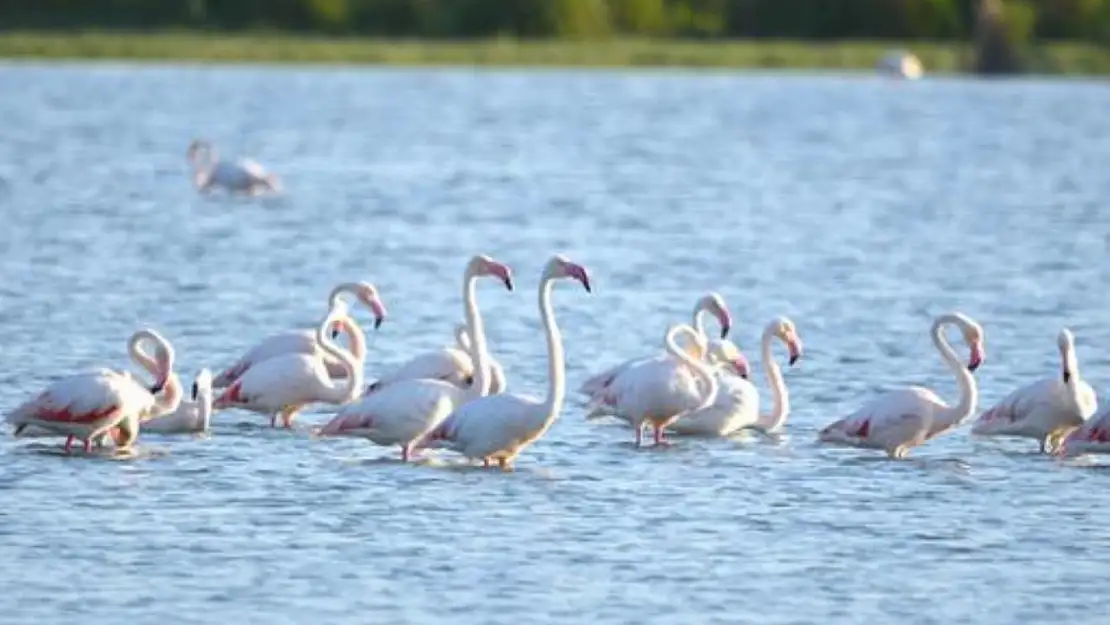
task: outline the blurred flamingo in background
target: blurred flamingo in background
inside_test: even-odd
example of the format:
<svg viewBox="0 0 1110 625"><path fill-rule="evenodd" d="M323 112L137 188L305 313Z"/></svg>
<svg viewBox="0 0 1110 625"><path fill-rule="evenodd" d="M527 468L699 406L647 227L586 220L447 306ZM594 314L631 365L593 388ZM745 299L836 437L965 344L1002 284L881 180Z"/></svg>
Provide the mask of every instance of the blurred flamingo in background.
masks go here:
<svg viewBox="0 0 1110 625"><path fill-rule="evenodd" d="M282 191L279 179L253 160L242 158L233 161L221 160L211 143L202 139L192 141L187 151L187 157L194 170L193 181L200 192L207 193L215 187L221 187L232 193L242 193L255 196L268 192L276 193Z"/></svg>

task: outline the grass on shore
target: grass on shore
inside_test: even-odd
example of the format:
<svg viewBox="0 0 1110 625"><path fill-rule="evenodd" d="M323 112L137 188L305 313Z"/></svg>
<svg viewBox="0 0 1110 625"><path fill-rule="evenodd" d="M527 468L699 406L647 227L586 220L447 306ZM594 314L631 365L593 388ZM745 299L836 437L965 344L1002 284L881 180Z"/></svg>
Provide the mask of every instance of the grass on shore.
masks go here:
<svg viewBox="0 0 1110 625"><path fill-rule="evenodd" d="M623 39L596 41L525 41L506 39L464 41L396 40L274 34L220 34L193 32L164 32L152 33L98 32L0 32L0 58L45 59L113 59L117 60L369 64L411 66L463 65L486 66L641 67L712 67L786 69L870 69L887 49L908 48L920 57L928 73L962 72L970 59L969 45L960 43L851 41L819 42L778 40L706 42ZM1110 49L1075 43L1051 43L1030 49L1030 70L1051 74L1110 74Z"/></svg>

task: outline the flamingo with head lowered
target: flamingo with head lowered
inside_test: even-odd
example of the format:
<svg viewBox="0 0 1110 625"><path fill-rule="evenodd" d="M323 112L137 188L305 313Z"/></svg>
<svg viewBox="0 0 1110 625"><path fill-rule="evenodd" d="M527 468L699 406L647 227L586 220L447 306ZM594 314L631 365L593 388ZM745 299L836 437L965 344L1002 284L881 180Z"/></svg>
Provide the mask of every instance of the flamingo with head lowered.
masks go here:
<svg viewBox="0 0 1110 625"><path fill-rule="evenodd" d="M1097 397L1091 386L1081 378L1075 350L1074 335L1065 327L1060 331L1057 341L1061 359L1061 376L1036 381L1015 390L980 416L970 430L973 435L986 437L1003 436L1033 438L1040 442L1040 452L1052 451L1058 442L1072 430L1083 425L1097 410Z"/></svg>
<svg viewBox="0 0 1110 625"><path fill-rule="evenodd" d="M91 442L111 435L120 449L127 449L137 439L141 423L175 410L180 402L181 390L177 377L173 375L174 351L169 342L154 330L143 329L131 336L128 347L131 357L154 376L154 384L149 389L129 373L103 369L68 376L53 383L35 397L19 406L6 416L6 421L13 426L15 435L19 436L30 427L66 437L65 452L70 453L74 439L83 439L85 452L89 451ZM152 358L144 352L141 345L145 340L155 343L155 354Z"/></svg>
<svg viewBox="0 0 1110 625"><path fill-rule="evenodd" d="M512 290L512 274L508 266L484 255L477 255L468 263L463 278L463 296L465 315L474 339L469 345L471 361L475 363L475 380L469 387L463 387L441 379L401 379L365 396L360 400L342 407L333 419L320 430L320 436L345 436L366 438L379 445L400 445L402 461L409 461L412 445L428 431L464 403L487 394L489 386L484 327L476 299L476 284L479 277L490 276L501 280L508 290Z"/></svg>
<svg viewBox="0 0 1110 625"><path fill-rule="evenodd" d="M955 375L961 394L957 405L950 406L931 390L916 385L882 394L852 414L829 425L819 433L819 441L867 449L882 449L892 458L904 458L910 449L957 427L974 413L978 398L977 383L972 373L982 364L984 356L984 334L980 325L963 313L953 312L939 316L932 324L931 333L933 342L945 363ZM970 351L969 360L965 368L942 332L947 326L956 326Z"/></svg>
<svg viewBox="0 0 1110 625"><path fill-rule="evenodd" d="M322 359L325 366L332 377L344 377L347 370L341 362L323 350L317 341L313 330L295 330L272 335L257 344L230 366L217 375L213 381L214 388L225 388L235 381L254 365L277 355L298 353L317 356ZM349 282L339 284L333 289L328 298L328 312L330 316L339 304L345 301L340 297L345 293L354 295L357 301L365 305L375 315L374 328L378 329L388 314L375 286L366 282ZM337 338L340 332L338 316L335 325L331 328L332 338ZM361 367L365 354L363 350L355 353Z"/></svg>
<svg viewBox="0 0 1110 625"><path fill-rule="evenodd" d="M473 460L482 460L486 466L495 460L502 469L508 469L519 454L542 436L559 416L565 397L565 362L561 335L557 326L550 298L556 280L571 279L580 282L588 293L592 290L587 269L562 255L556 255L547 262L542 273L538 291L538 303L548 348L548 392L544 399L513 393L482 396L464 403L432 429L415 445L415 449L426 447L447 448Z"/></svg>
<svg viewBox="0 0 1110 625"><path fill-rule="evenodd" d="M355 355L365 353L365 337L360 327L346 312L346 305L341 305L334 308L316 330L316 338L323 352L341 363L345 374L337 381L333 380L323 358L312 354L290 352L274 356L251 367L225 390L212 404L215 409L235 407L271 416L271 426L275 426L279 416L285 428L291 428L294 418L304 406L313 403L345 404L356 398L362 390L363 376L361 360ZM337 323L349 336L352 351L347 351L340 347L327 336L329 329Z"/></svg>
<svg viewBox="0 0 1110 625"><path fill-rule="evenodd" d="M1072 457L1087 454L1110 454L1110 408L1104 406L1101 410L1087 420L1079 427L1072 430L1062 437L1061 442L1050 451L1055 455L1063 457Z"/></svg>
<svg viewBox="0 0 1110 625"><path fill-rule="evenodd" d="M282 191L279 179L256 162L245 158L234 160L220 160L216 151L207 140L197 139L192 142L187 151L187 157L194 170L193 181L200 192L206 193L217 187L223 188L229 192L255 196L269 192L276 193Z"/></svg>
<svg viewBox="0 0 1110 625"><path fill-rule="evenodd" d="M652 425L655 445L665 444L664 429L687 414L707 409L714 404L720 386L712 367L701 358L692 355L677 344L677 336L682 333L697 339L697 330L686 324L676 324L669 328L664 338L667 354L627 367L594 398L595 404L586 416L587 420L612 415L628 421L634 429L636 447L642 446L643 424Z"/></svg>
<svg viewBox="0 0 1110 625"><path fill-rule="evenodd" d="M143 431L160 434L196 433L203 433L209 430L212 411L213 391L211 383L212 377L210 372L206 367L199 371L194 380L189 400L182 400L176 410L153 419L142 425Z"/></svg>
<svg viewBox="0 0 1110 625"><path fill-rule="evenodd" d="M783 427L789 414L789 398L779 365L775 362L771 349L771 341L776 338L784 343L788 350L788 365L793 366L802 355L802 343L792 321L785 317L778 317L770 322L763 331L761 345L762 365L773 395L773 407L770 413L759 414L760 398L758 389L744 376L718 372L719 390L714 403L705 409L688 412L668 427L670 431L684 435L711 436L726 436L743 429L752 429L768 434L775 433ZM711 353L709 359L712 363L717 358Z"/></svg>
<svg viewBox="0 0 1110 625"><path fill-rule="evenodd" d="M367 386L366 395L403 380L414 379L438 379L463 388L469 387L474 383L475 377L474 361L471 355L469 335L466 323L456 325L455 331L456 345L419 354ZM506 381L503 368L487 351L485 355L488 368L487 377L490 381L489 393L496 394L503 392L506 387Z"/></svg>
<svg viewBox="0 0 1110 625"><path fill-rule="evenodd" d="M695 331L693 339L696 345L702 346L709 341L705 328L703 317L707 314L713 314L717 319L721 328L720 339L726 338L732 325L732 319L728 308L722 296L714 291L703 296L697 301L693 310L692 323ZM579 392L592 400L596 399L616 378L628 368L654 359L656 357L642 357L629 360L605 370L588 378L579 388Z"/></svg>

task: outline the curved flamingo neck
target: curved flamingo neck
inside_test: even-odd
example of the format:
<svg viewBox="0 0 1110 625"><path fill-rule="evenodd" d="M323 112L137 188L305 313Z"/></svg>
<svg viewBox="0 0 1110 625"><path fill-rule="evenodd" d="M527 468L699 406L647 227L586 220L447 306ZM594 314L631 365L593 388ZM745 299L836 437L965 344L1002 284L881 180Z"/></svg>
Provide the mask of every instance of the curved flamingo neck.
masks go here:
<svg viewBox="0 0 1110 625"><path fill-rule="evenodd" d="M346 317L343 321L352 345L350 352L341 348L326 335L335 315L330 315L316 330L316 339L322 350L340 362L347 375L337 384L329 378L324 381L326 388L323 399L332 403L345 403L351 401L360 394L363 384L363 373L361 363L354 354L365 354L365 337L361 329L352 317Z"/></svg>
<svg viewBox="0 0 1110 625"><path fill-rule="evenodd" d="M457 346L461 349L469 353L470 347L470 342L466 323L456 325L454 334Z"/></svg>
<svg viewBox="0 0 1110 625"><path fill-rule="evenodd" d="M346 282L338 285L333 289L329 295L328 300L329 311L335 309L343 293L346 293L352 295L357 295L359 287L358 283Z"/></svg>
<svg viewBox="0 0 1110 625"><path fill-rule="evenodd" d="M149 414L145 415L142 421L147 421L176 411L180 405L183 393L183 389L177 374L171 371L169 375L165 386L162 392L157 395L153 410Z"/></svg>
<svg viewBox="0 0 1110 625"><path fill-rule="evenodd" d="M561 333L557 325L553 308L551 302L551 297L555 278L550 276L545 276L539 285L538 294L538 304L545 333L548 353L548 379L549 383L547 396L543 405L545 412L543 429L547 428L557 417L561 411L565 398L565 355L563 350Z"/></svg>
<svg viewBox="0 0 1110 625"><path fill-rule="evenodd" d="M692 410L701 410L709 407L715 402L719 387L718 381L713 373L713 369L702 361L694 358L677 344L677 335L683 332L697 336L697 330L686 324L676 324L670 328L665 336L664 342L667 350L670 354L691 368L696 376L705 384L705 392L700 405Z"/></svg>
<svg viewBox="0 0 1110 625"><path fill-rule="evenodd" d="M476 300L476 285L478 276L469 267L464 275L463 297L465 314L469 336L469 352L474 372L474 378L468 393L471 398L481 397L489 394L490 380L486 352L486 341L483 321Z"/></svg>
<svg viewBox="0 0 1110 625"><path fill-rule="evenodd" d="M772 392L773 402L772 411L768 414L759 416L759 425L768 433L775 432L784 425L790 411L789 394L782 375L781 368L773 356L771 344L774 337L774 328L768 326L763 333L761 345L761 355L764 372Z"/></svg>
<svg viewBox="0 0 1110 625"><path fill-rule="evenodd" d="M977 384L971 372L965 367L944 335L945 328L950 324L962 329L963 323L958 317L943 315L935 320L931 329L932 339L944 362L954 374L960 391L959 402L939 414L930 431L930 437L957 426L970 417L976 408L978 397Z"/></svg>

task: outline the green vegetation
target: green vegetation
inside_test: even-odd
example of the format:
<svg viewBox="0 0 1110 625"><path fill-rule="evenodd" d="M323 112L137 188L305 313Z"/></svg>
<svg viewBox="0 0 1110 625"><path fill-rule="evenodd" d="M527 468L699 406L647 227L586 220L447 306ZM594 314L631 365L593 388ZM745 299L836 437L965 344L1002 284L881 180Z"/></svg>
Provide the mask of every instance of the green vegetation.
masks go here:
<svg viewBox="0 0 1110 625"><path fill-rule="evenodd" d="M960 71L970 67L976 0L38 0L0 3L0 57L163 59L222 61L327 62L421 65L700 66L767 68L871 68L884 50L905 46L920 56L929 71ZM1110 73L1110 0L1005 0L1005 29L1028 70L1045 73Z"/></svg>

